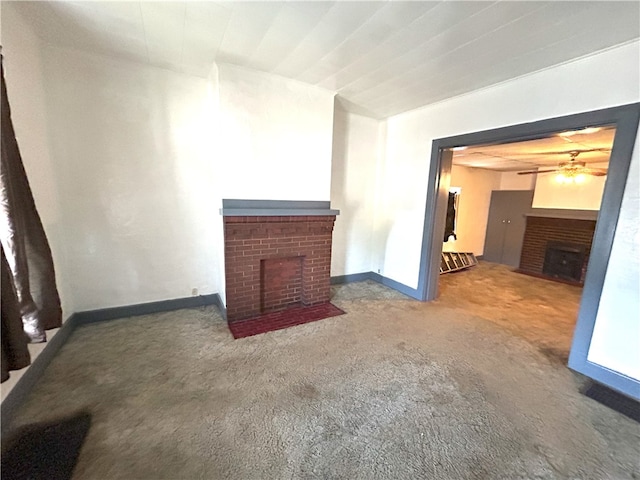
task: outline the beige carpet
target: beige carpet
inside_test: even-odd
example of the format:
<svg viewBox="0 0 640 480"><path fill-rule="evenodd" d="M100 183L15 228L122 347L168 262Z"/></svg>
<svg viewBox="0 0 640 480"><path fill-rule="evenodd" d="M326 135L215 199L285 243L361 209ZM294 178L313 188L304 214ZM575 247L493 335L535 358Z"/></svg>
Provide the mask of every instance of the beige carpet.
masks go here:
<svg viewBox="0 0 640 480"><path fill-rule="evenodd" d="M442 277L440 301L430 304L420 303L370 281L336 287L332 299L347 315L234 341L215 308L193 309L101 323L78 329L51 365L19 415L18 423L47 419L86 407L93 413L93 422L73 478L82 479L467 479L640 479L640 425L578 393L581 380L560 362L569 341L579 289L514 274L503 267L483 263L475 269ZM549 306L550 295L567 305L573 297L574 308ZM527 315L515 310L525 302Z"/></svg>
<svg viewBox="0 0 640 480"><path fill-rule="evenodd" d="M582 293L582 287L550 281L512 272L511 268L504 265L480 261L479 266L465 271L442 275L439 284L439 296L436 304L453 307L460 311L474 314L492 322L535 345L539 350L551 359L566 365L570 348Z"/></svg>

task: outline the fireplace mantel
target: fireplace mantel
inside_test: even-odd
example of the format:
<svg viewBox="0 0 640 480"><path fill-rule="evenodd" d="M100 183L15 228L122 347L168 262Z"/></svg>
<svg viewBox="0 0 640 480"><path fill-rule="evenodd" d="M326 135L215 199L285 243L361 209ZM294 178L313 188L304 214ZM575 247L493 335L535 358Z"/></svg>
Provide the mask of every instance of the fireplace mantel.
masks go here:
<svg viewBox="0 0 640 480"><path fill-rule="evenodd" d="M533 208L525 215L528 217L561 218L562 219L587 220L596 221L599 211L595 210L586 210L564 209Z"/></svg>
<svg viewBox="0 0 640 480"><path fill-rule="evenodd" d="M339 215L339 210L331 209L329 201L295 201L273 200L255 200L233 199L222 199L223 206L220 213L224 216L316 216Z"/></svg>

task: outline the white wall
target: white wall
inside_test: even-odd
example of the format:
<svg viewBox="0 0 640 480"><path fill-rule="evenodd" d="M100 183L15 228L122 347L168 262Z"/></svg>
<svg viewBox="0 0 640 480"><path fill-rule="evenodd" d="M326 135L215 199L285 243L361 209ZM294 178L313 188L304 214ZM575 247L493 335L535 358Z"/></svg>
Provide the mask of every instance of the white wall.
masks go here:
<svg viewBox="0 0 640 480"><path fill-rule="evenodd" d="M640 136L635 143L633 158L627 182L613 247L610 258L595 325L593 336L588 355L588 360L624 374L630 377L640 380L640 198Z"/></svg>
<svg viewBox="0 0 640 480"><path fill-rule="evenodd" d="M368 117L347 112L336 105L334 114L333 151L332 159L331 198L332 207L340 210L341 214L337 217L334 229L331 272L331 276L368 272L373 269L372 257L373 247L372 243L375 215L376 170L380 153L379 140L379 121Z"/></svg>
<svg viewBox="0 0 640 480"><path fill-rule="evenodd" d="M224 64L219 64L220 112L220 135L217 140L220 174L224 174L226 181L222 186L222 198L293 200L330 200L333 106L333 93L326 90L281 77Z"/></svg>
<svg viewBox="0 0 640 480"><path fill-rule="evenodd" d="M376 202L377 208L376 226L374 237L376 266L382 275L415 288L418 280L418 266L421 250L431 140L424 138L425 128L418 122L408 122L398 117L393 117L383 122L385 127L385 150L378 173L380 179Z"/></svg>
<svg viewBox="0 0 640 480"><path fill-rule="evenodd" d="M219 158L214 155L214 93L208 80L144 65L47 46L44 65L53 161L60 195L68 258L66 267L78 311L190 296L194 287L201 293L217 292L217 250L222 247L216 241L214 225L218 215L214 186Z"/></svg>
<svg viewBox="0 0 640 480"><path fill-rule="evenodd" d="M220 293L224 300L224 269L220 207L222 198L252 198L306 200L330 200L333 93L284 78L225 65L213 67L208 80L136 63L49 46L41 54L34 46L37 40L10 7L3 6L3 22L7 28L4 54L13 58L11 85L15 86L17 130L23 140L25 156L39 160L25 162L52 246L59 275L63 280L68 312L184 297L197 288L199 294ZM71 304L69 292L78 300Z"/></svg>
<svg viewBox="0 0 640 480"><path fill-rule="evenodd" d="M432 140L439 138L506 126L640 101L640 42L636 42L472 93L390 118L387 122L387 143L385 164L387 175L380 193L384 203L388 202L389 207L381 211L388 223L388 228L379 234L385 239L384 247L386 253L383 274L410 287L417 287L427 179ZM620 317L607 312L597 321L607 324L613 338L622 339L626 334L628 327ZM628 318L639 319L637 304L612 289L610 282L605 285L604 296L613 296L621 309L630 308ZM623 252L634 240L620 228L615 235L614 251ZM628 266L621 272L621 264L610 264L610 275L640 275L637 264ZM626 190L622 216L637 217L637 212L629 211L632 193ZM639 153L636 148L632 161L634 171L637 167ZM631 363L633 358L623 358L623 364Z"/></svg>
<svg viewBox="0 0 640 480"><path fill-rule="evenodd" d="M593 210L598 211L600 208L606 177L585 176L583 183L562 184L557 181L555 173L539 174L536 184L532 206L534 208L558 209ZM588 164L593 168L607 168L609 163Z"/></svg>
<svg viewBox="0 0 640 480"><path fill-rule="evenodd" d="M219 212L222 198L253 198L307 200L329 200L330 190L333 93L277 77L228 66L214 66L208 80L150 66L47 46L45 68L52 146L66 237L67 265L70 287L77 297L76 311L190 296L195 288L199 294L220 293L224 301L224 273L221 218Z"/></svg>
<svg viewBox="0 0 640 480"><path fill-rule="evenodd" d="M443 251L460 252L471 252L478 256L483 254L486 230L491 199L492 190L498 190L500 186L501 172L484 169L453 165L451 172L451 187L460 187L461 191L457 213L456 240L451 239L443 244Z"/></svg>
<svg viewBox="0 0 640 480"><path fill-rule="evenodd" d="M377 273L382 273L382 268L385 263L386 243L387 233L389 229L389 218L387 207L384 203L387 199L380 193L385 184L386 160L387 136L387 121L380 121L378 125L378 147L377 164L375 168L374 207L375 211L372 235L372 266L371 270Z"/></svg>
<svg viewBox="0 0 640 480"><path fill-rule="evenodd" d="M213 221L213 244L217 246L215 254L217 267L214 279L217 291L223 304L226 305L226 288L225 265L224 236L224 230L223 219L220 213L222 206L222 196L223 186L226 180L216 168L220 162L220 149L215 145L213 149L217 155L218 159L213 162L216 167L211 188L214 199L214 203L211 213L211 221ZM212 136L214 143L217 145L221 129L220 102L219 74L218 65L213 64L208 77L209 86L212 97L212 107L214 111L214 132Z"/></svg>
<svg viewBox="0 0 640 480"><path fill-rule="evenodd" d="M516 172L502 172L501 174L499 190L534 190L535 188L537 175L520 175Z"/></svg>

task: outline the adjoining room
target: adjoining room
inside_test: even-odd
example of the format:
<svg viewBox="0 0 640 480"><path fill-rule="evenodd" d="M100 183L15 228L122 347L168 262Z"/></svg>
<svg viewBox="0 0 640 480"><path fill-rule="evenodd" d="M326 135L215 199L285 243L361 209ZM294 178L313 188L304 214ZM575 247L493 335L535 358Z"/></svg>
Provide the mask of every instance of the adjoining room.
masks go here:
<svg viewBox="0 0 640 480"><path fill-rule="evenodd" d="M486 300L485 313L504 326L530 339L561 358L568 358L602 197L615 131L615 127L603 126L560 132L541 139L512 143L455 147L453 151L449 196L454 203L454 210L448 210L443 252L469 252L481 259L478 271L440 277L440 296L454 297L461 303L478 310ZM495 290L489 295L477 282L490 282ZM541 316L533 306L538 303L544 305L547 316ZM545 279L551 284L519 277L523 274Z"/></svg>

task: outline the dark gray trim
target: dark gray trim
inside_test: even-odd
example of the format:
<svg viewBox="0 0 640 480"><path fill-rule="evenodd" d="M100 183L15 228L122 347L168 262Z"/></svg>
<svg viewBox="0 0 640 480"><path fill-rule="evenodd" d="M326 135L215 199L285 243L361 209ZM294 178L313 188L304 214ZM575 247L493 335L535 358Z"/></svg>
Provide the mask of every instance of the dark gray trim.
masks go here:
<svg viewBox="0 0 640 480"><path fill-rule="evenodd" d="M55 335L47 343L45 347L35 359L16 383L1 404L1 434L4 435L7 431L14 416L18 409L25 401L28 395L42 376L47 367L57 353L66 342L80 322L76 314L72 314L63 324Z"/></svg>
<svg viewBox="0 0 640 480"><path fill-rule="evenodd" d="M580 372L586 376L623 394L640 402L640 382L634 379L600 365L587 361L581 368ZM576 369L570 366L570 368Z"/></svg>
<svg viewBox="0 0 640 480"><path fill-rule="evenodd" d="M436 299L438 289L438 282L447 207L453 152L445 150L439 144L440 140L433 141L430 170L427 186L427 200L425 208L425 216L423 228L423 238L420 262L419 276L417 289L419 293L417 298L424 301ZM443 219L439 222L433 222L432 219Z"/></svg>
<svg viewBox="0 0 640 480"><path fill-rule="evenodd" d="M307 209L330 209L330 201L305 201L275 200L263 200L241 199L222 199L222 204L224 209Z"/></svg>
<svg viewBox="0 0 640 480"><path fill-rule="evenodd" d="M420 300L420 295L418 290L407 286L399 282L389 278L383 276L377 273L372 272L372 280L382 284L408 296L415 299Z"/></svg>
<svg viewBox="0 0 640 480"><path fill-rule="evenodd" d="M380 274L371 271L369 272L365 272L331 277L331 284L336 285L362 281L371 280L391 288L412 298L420 300L418 290L414 289L392 279L385 277Z"/></svg>
<svg viewBox="0 0 640 480"><path fill-rule="evenodd" d="M333 285L345 284L350 283L364 281L369 280L373 280L372 276L374 272L368 271L370 272L364 272L360 273L343 275L337 276L332 276L330 279L330 283Z"/></svg>
<svg viewBox="0 0 640 480"><path fill-rule="evenodd" d="M79 312L74 315L78 317L78 323L81 324L105 321L136 316L182 309L187 308L195 308L208 305L219 305L221 302L218 294L202 295L140 304L117 307Z"/></svg>
<svg viewBox="0 0 640 480"><path fill-rule="evenodd" d="M559 209L551 209L533 208L525 216L566 219L587 220L597 220L598 214L599 212L595 210L581 210Z"/></svg>
<svg viewBox="0 0 640 480"><path fill-rule="evenodd" d="M640 118L640 102L605 109L479 132L433 140L427 193L418 289L422 300L433 300L436 296L442 238L438 236L445 222L445 216L441 214L443 200L438 193L448 181L451 168L445 157L446 150L456 146L509 143L546 137L556 132L592 126L615 125L616 130L602 202L592 246L591 260L587 271L580 309L569 360L569 367L627 395L632 395L640 382L587 361L587 356L595 323L599 303L614 236Z"/></svg>
<svg viewBox="0 0 640 480"><path fill-rule="evenodd" d="M586 275L580 307L569 359L569 367L581 373L588 371L592 374L596 370L602 371L598 374L607 377L606 381L595 377L591 377L614 389L640 400L640 382L620 374L610 375L606 373L607 369L594 363L589 362L587 358L606 274L629 170L631 158L640 121L640 103L616 112L614 120L608 123L616 123L616 131L608 169L608 173L592 245L589 264Z"/></svg>
<svg viewBox="0 0 640 480"><path fill-rule="evenodd" d="M585 383L580 392L587 397L607 407L632 419L640 424L640 402L605 386L598 382L594 381Z"/></svg>
<svg viewBox="0 0 640 480"><path fill-rule="evenodd" d="M329 201L295 201L273 200L254 200L232 199L222 199L223 208L219 212L224 216L312 216L339 215L339 210L331 209Z"/></svg>
<svg viewBox="0 0 640 480"><path fill-rule="evenodd" d="M332 215L334 216L339 215L340 211L335 209L323 210L286 209L274 209L270 210L262 209L221 209L219 213L223 216L253 217L264 216L327 216Z"/></svg>
<svg viewBox="0 0 640 480"><path fill-rule="evenodd" d="M222 316L225 321L227 320L227 310L225 305L221 297L217 292L214 296L212 304L217 306Z"/></svg>

